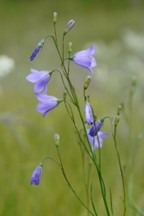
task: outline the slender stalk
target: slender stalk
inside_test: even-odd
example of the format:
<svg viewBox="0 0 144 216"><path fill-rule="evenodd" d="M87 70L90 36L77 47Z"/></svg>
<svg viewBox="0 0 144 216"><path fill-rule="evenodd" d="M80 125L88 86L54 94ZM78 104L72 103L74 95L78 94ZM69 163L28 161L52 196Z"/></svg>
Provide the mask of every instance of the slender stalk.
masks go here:
<svg viewBox="0 0 144 216"><path fill-rule="evenodd" d="M124 207L123 212L123 216L127 215L126 214L126 198L125 185L124 176L122 166L119 152L117 144L117 138L116 140L117 134L117 124L114 124L114 128L113 137L115 148L117 156L119 167L122 181L123 195L123 205Z"/></svg>
<svg viewBox="0 0 144 216"><path fill-rule="evenodd" d="M64 177L65 181L66 181L70 189L79 202L81 203L84 208L86 208L89 213L93 216L95 216L95 215L87 206L80 198L76 192L73 188L70 182L67 177L63 164L59 150L58 146L57 148L57 152L61 167L62 173Z"/></svg>
<svg viewBox="0 0 144 216"><path fill-rule="evenodd" d="M101 172L99 168L99 164L98 163L95 155L92 150L91 146L88 139L87 132L85 126L85 125L82 114L80 108L79 103L75 89L71 81L68 73L64 63L64 50L62 54L61 53L58 46L57 41L56 28L55 31L55 38L53 38L56 49L60 58L62 70L65 77L68 83L68 84L71 94L73 104L76 108L78 112L83 128L87 141L87 142L89 146L89 151L87 148L80 134L75 121L73 118L71 118L75 128L78 134L79 139L81 140L84 147L84 148L92 160L96 168L99 180L102 196L105 208L108 216L110 216L109 208L107 203L106 192L105 184L104 183ZM69 183L69 182L67 178L63 169L62 170L63 174L65 178L68 183L68 184L76 197L79 199L75 193L75 192ZM63 46L62 44L63 50L64 48L64 44ZM64 42L64 37L63 39L63 44ZM70 117L72 117L71 114ZM83 205L85 205L84 203ZM87 209L88 211L88 208Z"/></svg>

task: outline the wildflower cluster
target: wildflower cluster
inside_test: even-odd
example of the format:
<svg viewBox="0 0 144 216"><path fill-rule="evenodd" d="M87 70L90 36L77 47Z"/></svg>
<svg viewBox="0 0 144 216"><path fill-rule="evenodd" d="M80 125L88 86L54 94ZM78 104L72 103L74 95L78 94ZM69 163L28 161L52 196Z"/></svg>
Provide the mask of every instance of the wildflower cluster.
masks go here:
<svg viewBox="0 0 144 216"><path fill-rule="evenodd" d="M27 75L26 80L34 84L34 92L38 102L36 109L36 111L42 113L44 118L49 112L55 108L61 103L65 104L64 105L76 132L78 138L78 142L81 143L81 147L88 157L92 162L98 175L102 198L104 207L105 207L107 215L111 216L106 195L105 194L106 188L103 177L101 171L100 149L103 145L103 140L108 136L108 132L102 132L101 129L104 123L105 119L110 118L109 116L105 116L98 120L90 101L90 97L87 93L87 90L90 84L93 73L96 66L96 60L94 56L96 50L96 46L94 45L89 46L86 50L79 51L72 55L72 43L69 43L69 47L68 52L66 57L65 52L65 37L71 30L75 25L75 21L71 20L67 23L62 36L62 44L63 45L59 46L57 38L57 31L56 27L57 21L57 14L55 11L53 18L54 31L54 35L48 35L38 43L28 60L33 61L39 52L45 44L46 39L51 38L53 41L61 63L61 67L57 69L41 70L34 69L32 68L29 75ZM82 111L80 105L79 98L75 90L74 84L71 80L70 74L71 72L70 67L71 61L82 68L87 70L90 74L86 79L83 86L83 107ZM63 164L60 154L59 149L59 141L60 137L57 133L55 136L55 143L57 150L59 162L58 163L52 159L61 169L63 175L70 188L74 195L87 210L92 216L97 215L95 206L92 198L92 194L88 194L91 198L91 205L92 209L83 202L73 188L71 184L66 175ZM55 96L49 95L49 91L47 91L48 86L51 81L51 77L56 71L60 75L60 79L63 85L64 91L62 98L58 98ZM43 162L41 162L35 169L31 177L30 183L37 185L39 184L42 171ZM78 110L77 111L81 125L80 129L77 125L77 118L75 117L74 110ZM98 158L96 151L97 147L99 149ZM62 50L58 49L62 46Z"/></svg>

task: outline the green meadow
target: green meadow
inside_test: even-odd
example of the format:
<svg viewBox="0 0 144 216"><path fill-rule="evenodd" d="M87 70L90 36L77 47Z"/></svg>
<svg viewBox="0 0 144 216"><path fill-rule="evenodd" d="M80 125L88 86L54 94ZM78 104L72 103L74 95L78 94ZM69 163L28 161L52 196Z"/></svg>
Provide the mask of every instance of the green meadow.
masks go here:
<svg viewBox="0 0 144 216"><path fill-rule="evenodd" d="M86 48L93 43L97 46L95 56L97 63L88 91L92 105L98 118L116 115L118 106L122 103L124 107L120 116L120 120L117 131L117 141L125 180L127 199L127 216L144 215L144 165L143 161L144 143L144 40L144 7L140 4L119 4L109 4L96 1L58 1L54 0L30 1L0 1L0 56L6 55L13 59L14 65L9 74L0 78L0 204L0 216L44 216L48 215L59 216L87 216L87 212L73 195L63 177L61 171L56 164L51 161L45 162L39 186L30 185L30 179L32 172L42 159L48 156L58 160L54 138L55 133L60 134L60 152L68 178L83 201L87 203L84 181L84 174L80 148L75 135L75 131L63 104L51 111L45 118L35 111L37 103L33 89L33 85L26 81L25 77L29 74L31 68L48 70L59 67L60 63L51 39L47 40L44 47L33 62L28 61L29 56L37 43L47 34L53 34L53 14L55 10L58 14L57 30L60 42L67 20L74 19L76 23L74 28L67 34L65 48L66 52L68 42L72 42L72 52L75 53ZM111 191L113 199L114 216L122 216L123 211L122 198L122 185L116 152L112 136L112 128L108 119L101 130L109 132L109 137L105 139L101 154L103 174L108 190L107 196L110 197L109 192ZM71 76L81 104L81 109L83 112L83 104L82 91L85 79L90 72L71 63ZM93 176L93 195L100 216L106 215L102 202L97 176ZM49 85L48 92L57 97L61 97L63 93L63 87L59 80L59 76L55 73Z"/></svg>

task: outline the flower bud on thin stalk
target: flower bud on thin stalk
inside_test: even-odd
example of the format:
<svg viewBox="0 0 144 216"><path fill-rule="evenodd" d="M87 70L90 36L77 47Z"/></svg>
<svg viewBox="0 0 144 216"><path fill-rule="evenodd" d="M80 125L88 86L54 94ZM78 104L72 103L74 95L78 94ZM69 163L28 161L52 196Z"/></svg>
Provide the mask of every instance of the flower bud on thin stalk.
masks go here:
<svg viewBox="0 0 144 216"><path fill-rule="evenodd" d="M72 52L72 42L69 42L68 46L68 50L69 54Z"/></svg>
<svg viewBox="0 0 144 216"><path fill-rule="evenodd" d="M118 117L119 116L123 108L122 104L121 103L118 107L117 112Z"/></svg>
<svg viewBox="0 0 144 216"><path fill-rule="evenodd" d="M45 40L45 38L43 38L36 46L33 51L29 58L30 61L33 61L34 59L42 48L43 48Z"/></svg>
<svg viewBox="0 0 144 216"><path fill-rule="evenodd" d="M58 148L59 147L60 137L58 133L56 133L55 135L54 133L54 138L56 147Z"/></svg>
<svg viewBox="0 0 144 216"><path fill-rule="evenodd" d="M91 76L87 76L84 84L84 90L87 90L90 84L91 80Z"/></svg>
<svg viewBox="0 0 144 216"><path fill-rule="evenodd" d="M58 14L59 13L55 12L53 14L53 23L55 24L57 21Z"/></svg>
<svg viewBox="0 0 144 216"><path fill-rule="evenodd" d="M64 34L65 35L74 27L75 23L76 22L72 19L70 20L69 20L67 24L65 29Z"/></svg>
<svg viewBox="0 0 144 216"><path fill-rule="evenodd" d="M33 186L34 183L34 185L38 185L40 182L40 178L42 171L43 163L41 162L34 170L31 177L30 182Z"/></svg>

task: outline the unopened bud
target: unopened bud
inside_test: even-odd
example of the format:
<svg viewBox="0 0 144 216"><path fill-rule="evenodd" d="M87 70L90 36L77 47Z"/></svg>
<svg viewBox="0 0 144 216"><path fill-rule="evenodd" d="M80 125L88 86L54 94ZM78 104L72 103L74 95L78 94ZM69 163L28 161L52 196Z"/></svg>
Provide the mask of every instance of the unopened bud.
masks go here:
<svg viewBox="0 0 144 216"><path fill-rule="evenodd" d="M68 48L68 52L71 53L72 51L72 42L69 42Z"/></svg>
<svg viewBox="0 0 144 216"><path fill-rule="evenodd" d="M30 61L33 61L34 59L42 48L43 48L45 40L45 38L43 38L36 46L33 51L29 58Z"/></svg>
<svg viewBox="0 0 144 216"><path fill-rule="evenodd" d="M53 15L53 23L55 24L57 21L57 16L58 16L57 12L54 12Z"/></svg>
<svg viewBox="0 0 144 216"><path fill-rule="evenodd" d="M59 145L60 138L59 134L56 133L54 136L55 142L56 147L60 146Z"/></svg>
<svg viewBox="0 0 144 216"><path fill-rule="evenodd" d="M91 76L87 76L86 78L87 78L85 81L84 86L84 90L86 90L88 88L91 81Z"/></svg>
<svg viewBox="0 0 144 216"><path fill-rule="evenodd" d="M72 20L69 20L67 24L65 29L64 34L65 35L74 27L75 23L75 21L71 19Z"/></svg>
<svg viewBox="0 0 144 216"><path fill-rule="evenodd" d="M65 92L64 90L63 96L64 100L66 100L67 94L66 90Z"/></svg>
<svg viewBox="0 0 144 216"><path fill-rule="evenodd" d="M118 106L117 113L118 117L119 116L123 108L121 104Z"/></svg>

